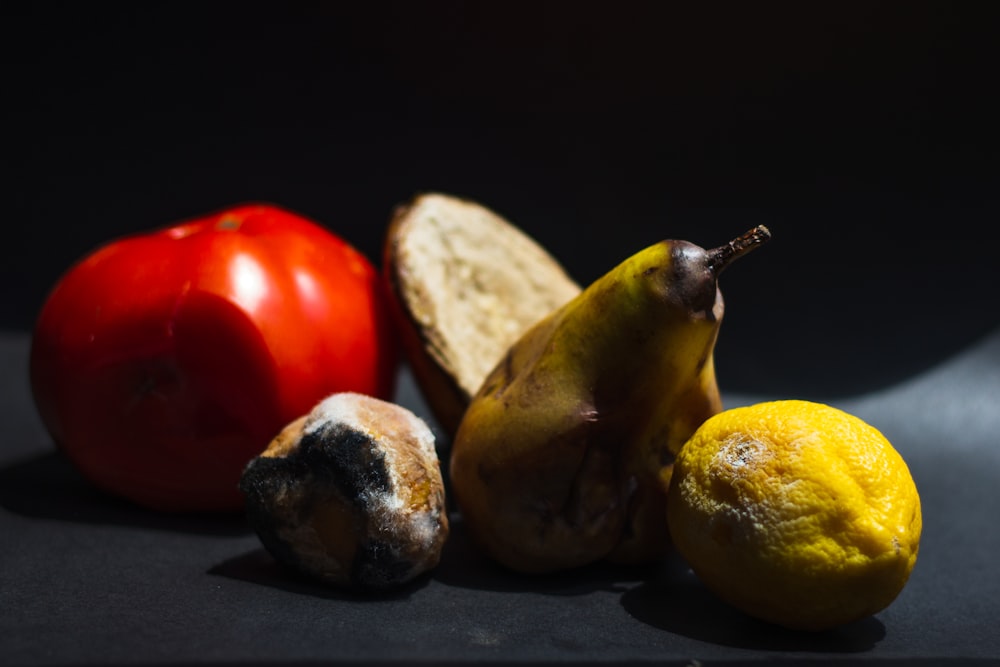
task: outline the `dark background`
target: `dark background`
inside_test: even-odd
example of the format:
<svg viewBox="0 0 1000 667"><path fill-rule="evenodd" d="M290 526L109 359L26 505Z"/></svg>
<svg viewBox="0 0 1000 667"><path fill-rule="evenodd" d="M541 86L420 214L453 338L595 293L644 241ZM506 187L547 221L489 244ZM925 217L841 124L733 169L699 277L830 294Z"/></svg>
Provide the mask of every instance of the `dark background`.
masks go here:
<svg viewBox="0 0 1000 667"><path fill-rule="evenodd" d="M159 226L245 200L269 201L294 209L331 227L376 261L391 208L421 190L438 190L474 199L504 215L542 242L580 282L587 282L643 246L669 236L715 246L762 222L772 229L774 241L727 271L722 281L728 311L716 354L722 390L826 398L877 389L931 367L1000 326L998 263L997 35L996 3L858 2L696 3L560 2L6 3L2 12L3 242L0 246L0 329L28 331L50 287L70 263L114 236Z"/></svg>

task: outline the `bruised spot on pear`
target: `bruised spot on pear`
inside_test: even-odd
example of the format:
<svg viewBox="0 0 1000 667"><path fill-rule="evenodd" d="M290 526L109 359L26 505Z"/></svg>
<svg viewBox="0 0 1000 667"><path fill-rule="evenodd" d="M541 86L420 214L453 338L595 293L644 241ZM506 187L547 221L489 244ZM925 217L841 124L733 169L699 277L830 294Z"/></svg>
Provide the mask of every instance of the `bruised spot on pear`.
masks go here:
<svg viewBox="0 0 1000 667"><path fill-rule="evenodd" d="M501 361L499 370L496 370L486 378L484 386L479 390L495 395L498 399L503 395L513 378L512 365L512 354L509 349L505 354Z"/></svg>

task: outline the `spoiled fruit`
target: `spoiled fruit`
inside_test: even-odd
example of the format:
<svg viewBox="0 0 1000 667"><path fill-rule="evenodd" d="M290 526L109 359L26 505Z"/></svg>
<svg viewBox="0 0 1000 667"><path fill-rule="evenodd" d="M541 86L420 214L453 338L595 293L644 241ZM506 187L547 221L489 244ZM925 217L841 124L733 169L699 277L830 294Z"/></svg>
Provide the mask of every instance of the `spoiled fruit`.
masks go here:
<svg viewBox="0 0 1000 667"><path fill-rule="evenodd" d="M339 393L326 398L308 414L287 425L262 454L251 461L244 470L239 486L245 495L248 517L266 549L279 561L308 576L331 585L365 591L390 589L408 582L436 566L449 531L443 483L433 435L422 419L398 405L355 393Z"/></svg>
<svg viewBox="0 0 1000 667"><path fill-rule="evenodd" d="M906 463L882 433L861 419L828 405L798 400L783 400L730 409L707 420L679 452L669 493L668 523L676 548L707 587L745 613L790 628L817 631L848 623L884 609L900 594L917 560L922 524L920 498Z"/></svg>
<svg viewBox="0 0 1000 667"><path fill-rule="evenodd" d="M700 424L722 408L714 370L713 351L724 310L717 277L726 266L770 238L767 228L758 227L725 245L708 251L687 241L663 241L635 254L589 286L585 291L535 325L509 349L475 395L458 428L450 455L451 487L470 534L487 553L510 568L527 572L545 572L579 566L603 559L629 563L649 562L662 556L669 542L665 516L666 494L674 455Z"/></svg>

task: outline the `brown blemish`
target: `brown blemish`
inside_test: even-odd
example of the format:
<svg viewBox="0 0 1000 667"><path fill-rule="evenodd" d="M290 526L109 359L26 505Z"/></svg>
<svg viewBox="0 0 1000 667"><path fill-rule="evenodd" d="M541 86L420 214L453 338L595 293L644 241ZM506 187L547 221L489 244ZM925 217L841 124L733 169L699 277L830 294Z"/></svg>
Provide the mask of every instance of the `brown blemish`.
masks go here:
<svg viewBox="0 0 1000 667"><path fill-rule="evenodd" d="M503 357L500 368L487 380L496 383L495 387L490 392L495 398L499 399L509 386L514 376L512 348L508 350Z"/></svg>
<svg viewBox="0 0 1000 667"><path fill-rule="evenodd" d="M215 227L217 231L234 231L239 229L241 225L241 221L234 217L229 215L225 216L217 223Z"/></svg>

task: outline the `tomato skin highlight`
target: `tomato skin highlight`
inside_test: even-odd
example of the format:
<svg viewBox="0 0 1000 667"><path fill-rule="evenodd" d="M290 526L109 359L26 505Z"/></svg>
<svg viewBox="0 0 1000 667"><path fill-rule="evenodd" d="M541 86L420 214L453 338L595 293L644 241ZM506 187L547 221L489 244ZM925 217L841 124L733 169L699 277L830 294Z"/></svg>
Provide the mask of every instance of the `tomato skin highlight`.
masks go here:
<svg viewBox="0 0 1000 667"><path fill-rule="evenodd" d="M40 416L59 449L98 487L149 508L165 511L223 512L243 509L243 498L237 487L242 469L284 427L333 392L353 391L391 400L400 358L379 273L368 259L335 234L298 214L265 203L236 206L159 230L113 240L79 261L60 278L40 311L32 337L30 371L32 394Z"/></svg>

